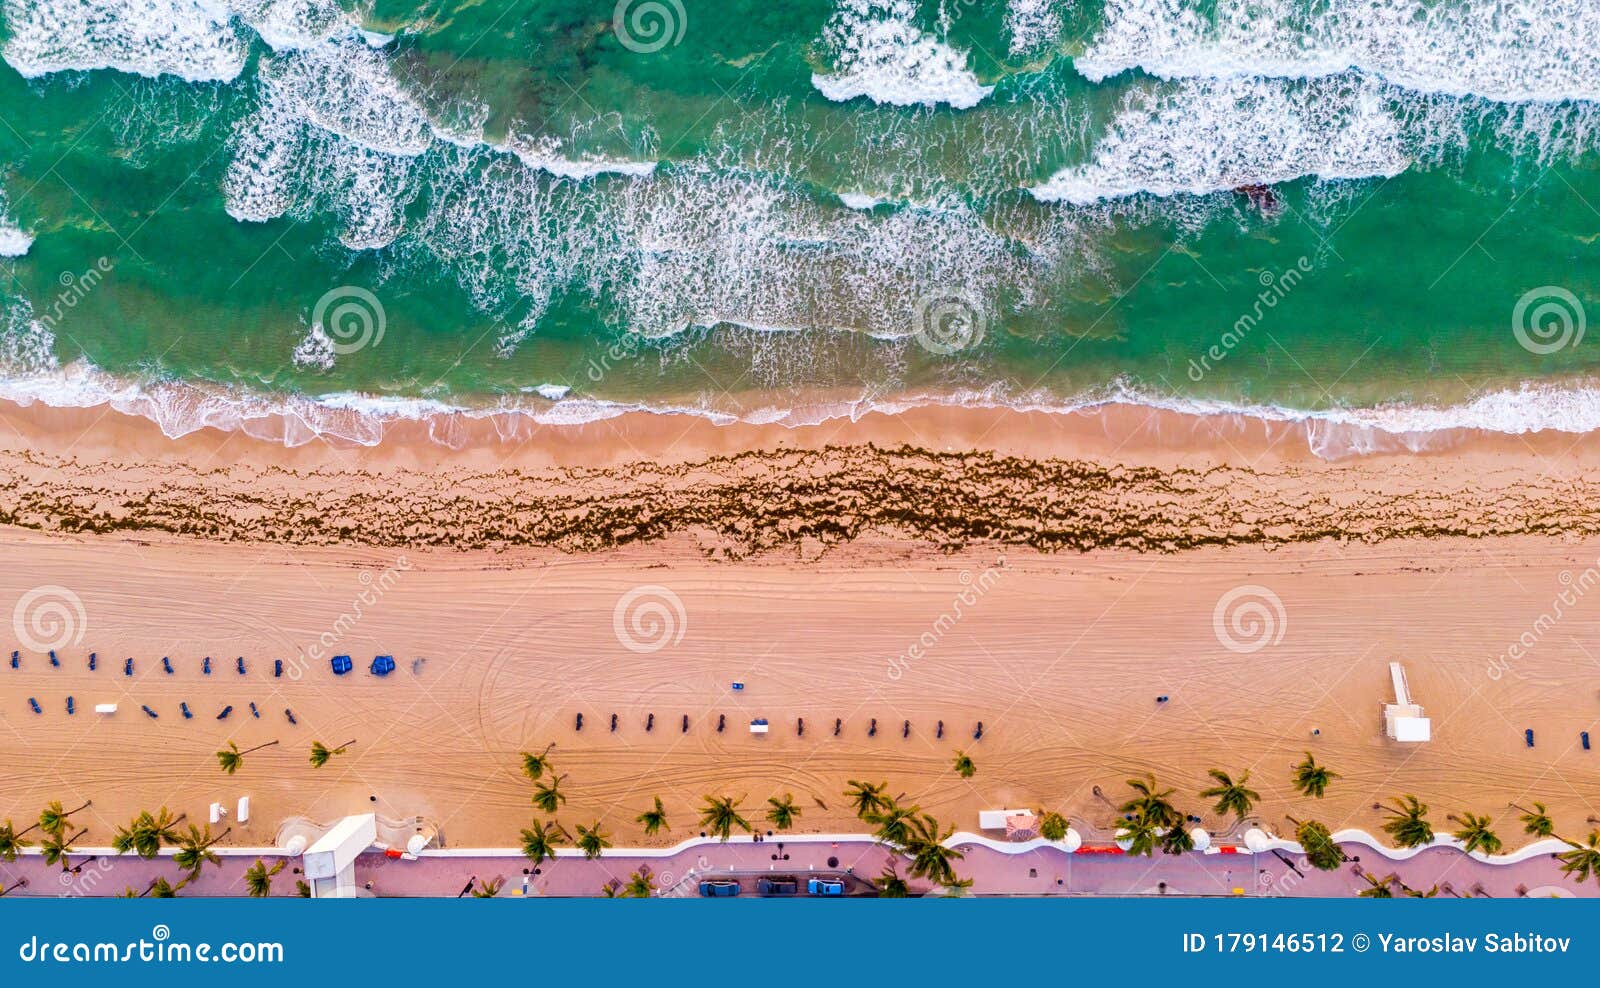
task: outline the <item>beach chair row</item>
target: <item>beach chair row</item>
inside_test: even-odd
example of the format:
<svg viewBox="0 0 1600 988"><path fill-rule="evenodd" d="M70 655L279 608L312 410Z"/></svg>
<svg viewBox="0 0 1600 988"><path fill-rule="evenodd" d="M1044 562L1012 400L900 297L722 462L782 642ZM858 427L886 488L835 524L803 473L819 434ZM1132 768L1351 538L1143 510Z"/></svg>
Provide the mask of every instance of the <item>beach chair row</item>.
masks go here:
<svg viewBox="0 0 1600 988"><path fill-rule="evenodd" d="M749 733L763 735L771 733L771 722L766 718L754 718L749 721ZM844 718L834 718L831 737L841 737L846 729ZM728 727L728 715L718 714L715 729L718 734L725 733ZM901 723L899 733L903 739L911 737L913 730L912 722L908 718ZM866 733L868 737L876 737L879 733L878 718L869 718ZM799 717L794 724L796 736L805 737L807 728L805 718ZM621 722L618 714L612 713L609 718L609 731L614 734L619 730ZM982 740L985 730L983 722L979 720L974 727L971 736L973 740ZM943 739L946 732L944 720L938 720L933 732L934 739ZM574 731L581 732L585 726L585 714L577 711L574 721ZM655 713L648 713L644 725L645 732L650 733L654 731L656 718ZM682 713L680 720L680 733L688 733L690 729L690 716Z"/></svg>

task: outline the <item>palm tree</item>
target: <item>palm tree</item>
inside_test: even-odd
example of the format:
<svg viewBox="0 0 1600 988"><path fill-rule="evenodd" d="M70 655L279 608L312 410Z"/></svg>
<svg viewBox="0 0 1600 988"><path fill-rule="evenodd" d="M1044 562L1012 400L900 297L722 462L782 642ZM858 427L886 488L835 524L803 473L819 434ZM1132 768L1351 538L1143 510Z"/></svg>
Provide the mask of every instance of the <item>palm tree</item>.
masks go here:
<svg viewBox="0 0 1600 988"><path fill-rule="evenodd" d="M57 834L70 827L70 816L90 806L93 802L86 800L83 804L71 810L64 810L60 801L51 801L41 812L38 827L48 834Z"/></svg>
<svg viewBox="0 0 1600 988"><path fill-rule="evenodd" d="M1142 778L1127 779L1127 783L1136 795L1120 807L1120 812L1141 816L1154 828L1165 828L1182 825L1184 819L1168 799L1175 791L1171 789L1160 790L1152 773Z"/></svg>
<svg viewBox="0 0 1600 988"><path fill-rule="evenodd" d="M1571 841L1566 841L1572 849L1556 854L1562 862L1561 870L1565 874L1572 875L1580 882L1592 876L1600 882L1600 831L1591 831L1584 845L1580 845Z"/></svg>
<svg viewBox="0 0 1600 988"><path fill-rule="evenodd" d="M554 813L561 804L567 802L567 797L561 790L561 780L567 777L563 775L552 775L549 782L542 782L535 786L533 792L533 804L547 813Z"/></svg>
<svg viewBox="0 0 1600 988"><path fill-rule="evenodd" d="M1461 828L1455 831L1453 835L1462 845L1462 850L1469 854L1479 850L1486 855L1498 854L1502 847L1502 840L1489 828L1492 822L1490 818L1468 812L1463 814L1459 821Z"/></svg>
<svg viewBox="0 0 1600 988"><path fill-rule="evenodd" d="M536 867L545 860L555 858L555 847L569 839L565 831L556 823L547 824L536 820L530 827L521 831L521 844L523 852L533 863Z"/></svg>
<svg viewBox="0 0 1600 988"><path fill-rule="evenodd" d="M1259 800L1259 793L1246 787L1251 773L1247 769L1236 783L1226 772L1213 768L1207 773L1216 781L1217 785L1202 791L1200 795L1204 798L1217 800L1213 809L1220 817L1232 812L1240 822L1249 814L1255 802Z"/></svg>
<svg viewBox="0 0 1600 988"><path fill-rule="evenodd" d="M786 793L781 799L777 797L768 797L769 808L766 812L766 818L778 831L790 830L795 820L801 815L801 809L794 805L792 794Z"/></svg>
<svg viewBox="0 0 1600 988"><path fill-rule="evenodd" d="M880 898L905 898L909 896L909 887L903 878L898 874L895 864L892 860L886 864L884 871L876 882Z"/></svg>
<svg viewBox="0 0 1600 988"><path fill-rule="evenodd" d="M23 839L22 835L16 832L11 820L7 819L2 827L0 825L0 858L7 862L14 862L21 850L31 845L32 842Z"/></svg>
<svg viewBox="0 0 1600 988"><path fill-rule="evenodd" d="M1539 802L1534 802L1532 811L1524 811L1520 817L1526 834L1542 838L1554 836L1553 822L1547 813L1545 805Z"/></svg>
<svg viewBox="0 0 1600 988"><path fill-rule="evenodd" d="M498 876L492 879L479 883L479 886L472 891L472 898L491 898L496 897L503 887L505 880L503 876Z"/></svg>
<svg viewBox="0 0 1600 988"><path fill-rule="evenodd" d="M869 815L886 807L889 801L884 794L887 788L887 782L875 784L853 780L848 780L849 789L844 793L852 802L859 818L866 819Z"/></svg>
<svg viewBox="0 0 1600 988"><path fill-rule="evenodd" d="M864 819L878 827L875 836L884 843L892 845L905 846L911 834L911 829L921 811L919 806L903 807L892 800L888 800L880 812L871 813Z"/></svg>
<svg viewBox="0 0 1600 988"><path fill-rule="evenodd" d="M1127 854L1148 856L1152 855L1159 838L1158 827L1146 814L1139 813L1121 824L1116 834L1116 839L1120 842L1127 841L1129 846L1125 849Z"/></svg>
<svg viewBox="0 0 1600 988"><path fill-rule="evenodd" d="M1405 888L1406 895L1409 897L1422 898L1429 898L1436 897L1439 891L1439 887L1436 883L1425 892L1418 891L1410 888Z"/></svg>
<svg viewBox="0 0 1600 988"><path fill-rule="evenodd" d="M662 802L659 797L655 797L653 808L642 813L636 818L636 822L641 823L647 836L656 834L661 829L671 829L667 822Z"/></svg>
<svg viewBox="0 0 1600 988"><path fill-rule="evenodd" d="M551 742L538 754L522 752L522 770L525 776L531 780L536 781L540 779L546 770L550 768L548 753L555 745Z"/></svg>
<svg viewBox="0 0 1600 988"><path fill-rule="evenodd" d="M1181 854L1194 850L1195 844L1191 833L1184 826L1173 826L1165 829L1160 836L1162 850L1167 854Z"/></svg>
<svg viewBox="0 0 1600 988"><path fill-rule="evenodd" d="M190 825L187 832L177 842L178 848L173 857L174 864L189 873L190 878L198 878L205 862L220 865L220 857L210 848L231 832L231 827L213 838L208 823L203 831L194 825Z"/></svg>
<svg viewBox="0 0 1600 988"><path fill-rule="evenodd" d="M717 834L724 843L730 838L732 828L738 826L749 833L751 826L736 810L742 800L726 796L717 797L708 795L704 797L705 805L701 814L701 825L706 827L709 832Z"/></svg>
<svg viewBox="0 0 1600 988"><path fill-rule="evenodd" d="M1066 820L1060 813L1053 811L1046 811L1041 809L1037 811L1039 822L1039 833L1041 837L1051 841L1061 841L1065 839L1068 829L1068 824Z"/></svg>
<svg viewBox="0 0 1600 988"><path fill-rule="evenodd" d="M71 845L88 831L87 827L68 837L65 829L49 833L41 845L44 860L47 865L60 864L63 871L68 870L68 856L72 850Z"/></svg>
<svg viewBox="0 0 1600 988"><path fill-rule="evenodd" d="M1375 877L1369 872L1363 872L1361 877L1368 883L1368 887L1358 892L1358 897L1377 898L1394 898L1392 886L1396 880L1396 876L1392 874L1381 879Z"/></svg>
<svg viewBox="0 0 1600 988"><path fill-rule="evenodd" d="M1407 795L1395 800L1394 805L1386 810L1390 817L1383 825L1383 830L1394 838L1398 847L1409 848L1427 845L1433 841L1434 833L1432 826L1426 819L1427 805L1419 802L1415 796Z"/></svg>
<svg viewBox="0 0 1600 988"><path fill-rule="evenodd" d="M964 857L963 852L945 846L943 842L955 832L953 827L940 836L938 822L930 815L925 814L918 819L904 848L905 853L912 859L908 870L910 875L926 879L939 885L948 886L957 884L960 880L951 863Z"/></svg>
<svg viewBox="0 0 1600 988"><path fill-rule="evenodd" d="M632 874L624 887L624 896L634 898L648 898L652 896L654 889L652 875L647 866L642 866Z"/></svg>
<svg viewBox="0 0 1600 988"><path fill-rule="evenodd" d="M1337 870L1344 860L1343 852L1332 839L1329 829L1325 824L1317 821L1301 821L1291 816L1287 818L1296 826L1296 838L1311 865L1320 870L1330 871Z"/></svg>
<svg viewBox="0 0 1600 988"><path fill-rule="evenodd" d="M28 878L21 878L14 883L8 886L0 885L0 896L6 895L19 888L26 887L29 883Z"/></svg>
<svg viewBox="0 0 1600 988"><path fill-rule="evenodd" d="M176 824L184 819L185 814L174 818L166 807L162 807L157 815L144 810L132 820L128 826L118 828L113 839L112 846L118 855L132 852L145 859L152 859L157 856L163 843L176 843L178 839Z"/></svg>
<svg viewBox="0 0 1600 988"><path fill-rule="evenodd" d="M315 768L319 768L325 765L332 756L344 754L357 741L353 739L331 749L327 748L319 741L313 741L310 750L310 764Z"/></svg>
<svg viewBox="0 0 1600 988"><path fill-rule="evenodd" d="M958 775L963 778L970 778L976 773L976 768L972 759L963 751L958 750L953 761L953 768Z"/></svg>
<svg viewBox="0 0 1600 988"><path fill-rule="evenodd" d="M218 750L215 754L221 768L225 773L230 775L235 774L241 766L244 755L266 747L278 744L277 740L270 741L241 751L234 742L230 740L226 749Z"/></svg>
<svg viewBox="0 0 1600 988"><path fill-rule="evenodd" d="M175 898L178 890L184 886L187 882L181 882L175 887L163 877L158 876L151 883L142 895L147 895L157 898Z"/></svg>
<svg viewBox="0 0 1600 988"><path fill-rule="evenodd" d="M1293 767L1294 776L1292 785L1303 795L1316 798L1322 798L1330 781L1341 776L1317 763L1313 755L1307 750L1304 761Z"/></svg>
<svg viewBox="0 0 1600 988"><path fill-rule="evenodd" d="M603 850L612 846L608 839L608 835L604 832L598 820L592 826L586 827L580 824L576 827L578 836L575 843L576 847L583 852L585 857L592 860L600 857Z"/></svg>
<svg viewBox="0 0 1600 988"><path fill-rule="evenodd" d="M260 858L244 874L248 895L252 897L266 897L270 896L272 878L284 868L286 862L280 859L269 869Z"/></svg>

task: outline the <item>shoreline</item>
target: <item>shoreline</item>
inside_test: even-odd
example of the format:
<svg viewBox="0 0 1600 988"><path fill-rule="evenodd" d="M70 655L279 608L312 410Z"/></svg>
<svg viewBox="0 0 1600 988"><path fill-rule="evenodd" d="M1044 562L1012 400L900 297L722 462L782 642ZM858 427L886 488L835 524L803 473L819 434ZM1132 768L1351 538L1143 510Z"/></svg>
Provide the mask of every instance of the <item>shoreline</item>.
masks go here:
<svg viewBox="0 0 1600 988"><path fill-rule="evenodd" d="M960 390L945 392L915 391L871 397L859 393L817 391L783 406L770 405L763 394L725 395L721 409L691 397L658 403L574 396L567 385L542 384L518 397L472 406L434 398L394 398L351 392L311 395L232 392L222 386L123 380L77 363L67 369L0 381L0 404L17 409L106 411L151 422L170 441L210 432L237 432L260 442L292 448L318 443L367 447L422 440L456 450L549 441L559 431L660 417L671 427L706 424L728 428L808 430L903 416L1042 416L1122 422L1152 415L1183 425L1191 435L1226 441L1257 436L1292 437L1318 459L1335 460L1369 455L1436 452L1498 437L1589 436L1600 432L1600 383L1587 378L1487 388L1454 405L1392 403L1318 410L1144 393L1119 381L1075 397Z"/></svg>
<svg viewBox="0 0 1600 988"><path fill-rule="evenodd" d="M857 541L901 543L948 552L971 546L1171 553L1212 545L1288 546L1329 541L1380 542L1411 538L1540 536L1570 541L1600 535L1600 435L1464 436L1448 453L1372 455L1329 462L1309 452L1292 426L1241 420L1220 431L1215 421L1123 405L1071 416L934 406L796 429L780 425L728 425L643 414L580 426L544 427L514 444L472 443L457 449L430 440L426 423L397 423L384 443L373 447L318 443L291 448L212 429L171 440L150 421L101 409L0 408L0 524L47 533L186 538L225 543L481 550L554 550L558 557L683 539L713 559L798 551L807 560Z"/></svg>

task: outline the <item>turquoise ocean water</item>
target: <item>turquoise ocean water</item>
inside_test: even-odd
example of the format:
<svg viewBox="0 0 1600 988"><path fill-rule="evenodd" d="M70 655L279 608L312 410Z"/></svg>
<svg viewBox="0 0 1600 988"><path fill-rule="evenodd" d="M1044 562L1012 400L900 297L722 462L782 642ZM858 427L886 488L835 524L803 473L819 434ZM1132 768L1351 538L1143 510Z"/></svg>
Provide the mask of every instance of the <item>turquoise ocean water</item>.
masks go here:
<svg viewBox="0 0 1600 988"><path fill-rule="evenodd" d="M584 421L635 405L755 418L804 419L854 403L928 399L1068 407L1117 396L1178 407L1319 416L1402 432L1470 425L1507 430L1600 428L1600 327L1600 81L1600 5L1588 0L883 0L339 3L328 0L0 0L0 395L77 405L107 401L157 418L171 434L291 407L409 416L455 407L515 409L541 420Z"/></svg>

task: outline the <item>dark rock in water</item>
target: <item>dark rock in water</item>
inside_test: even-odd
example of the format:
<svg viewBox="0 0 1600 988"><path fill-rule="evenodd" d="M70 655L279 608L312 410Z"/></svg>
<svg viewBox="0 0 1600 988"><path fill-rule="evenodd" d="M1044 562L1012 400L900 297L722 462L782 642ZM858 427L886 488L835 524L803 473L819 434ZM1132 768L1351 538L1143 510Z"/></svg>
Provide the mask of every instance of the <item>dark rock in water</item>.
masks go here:
<svg viewBox="0 0 1600 988"><path fill-rule="evenodd" d="M1266 216L1276 216L1281 210L1282 206L1279 198L1274 189L1267 185L1258 184L1242 185L1234 189L1235 193L1246 197L1250 205Z"/></svg>

